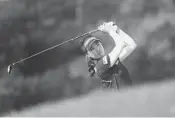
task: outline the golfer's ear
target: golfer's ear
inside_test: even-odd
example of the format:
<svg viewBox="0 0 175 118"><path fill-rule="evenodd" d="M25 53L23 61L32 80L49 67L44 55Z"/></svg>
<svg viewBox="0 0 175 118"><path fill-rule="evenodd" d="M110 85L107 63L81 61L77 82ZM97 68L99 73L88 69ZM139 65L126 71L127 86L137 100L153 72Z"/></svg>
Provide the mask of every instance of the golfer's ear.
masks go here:
<svg viewBox="0 0 175 118"><path fill-rule="evenodd" d="M91 62L91 59L89 55L87 54L86 54L85 59L86 63L87 61L88 67Z"/></svg>
<svg viewBox="0 0 175 118"><path fill-rule="evenodd" d="M88 62L88 57L86 53L85 57L85 61Z"/></svg>

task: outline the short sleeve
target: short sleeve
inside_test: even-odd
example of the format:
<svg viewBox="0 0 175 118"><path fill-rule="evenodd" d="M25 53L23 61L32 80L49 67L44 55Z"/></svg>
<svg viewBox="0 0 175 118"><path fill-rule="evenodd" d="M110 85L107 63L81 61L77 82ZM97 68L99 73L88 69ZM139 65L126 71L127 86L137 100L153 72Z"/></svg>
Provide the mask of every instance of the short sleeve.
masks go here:
<svg viewBox="0 0 175 118"><path fill-rule="evenodd" d="M99 60L96 66L97 74L102 77L108 70L110 67L110 60L108 55L105 56Z"/></svg>

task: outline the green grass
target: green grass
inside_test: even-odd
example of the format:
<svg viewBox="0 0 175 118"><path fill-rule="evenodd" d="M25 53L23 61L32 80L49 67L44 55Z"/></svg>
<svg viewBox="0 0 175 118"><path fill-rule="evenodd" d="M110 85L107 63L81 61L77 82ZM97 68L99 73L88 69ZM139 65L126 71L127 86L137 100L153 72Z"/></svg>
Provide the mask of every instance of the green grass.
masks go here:
<svg viewBox="0 0 175 118"><path fill-rule="evenodd" d="M132 116L133 117L139 116L142 117L146 116L155 117L161 116L166 117L171 116L175 116L175 90L174 92L175 85L175 81L169 81L165 82L159 83L140 85L142 86L136 86L132 88L124 89L118 92L116 91L102 91L98 90L93 92L88 95L83 96L71 99L65 100L61 102L50 102L36 106L37 107L27 108L20 112L12 112L5 116L22 117L28 117L37 116L48 117L55 116L60 117L67 116L79 117L77 116L96 117L100 117L104 116L107 117L111 116L115 117L119 117L123 116L128 117Z"/></svg>

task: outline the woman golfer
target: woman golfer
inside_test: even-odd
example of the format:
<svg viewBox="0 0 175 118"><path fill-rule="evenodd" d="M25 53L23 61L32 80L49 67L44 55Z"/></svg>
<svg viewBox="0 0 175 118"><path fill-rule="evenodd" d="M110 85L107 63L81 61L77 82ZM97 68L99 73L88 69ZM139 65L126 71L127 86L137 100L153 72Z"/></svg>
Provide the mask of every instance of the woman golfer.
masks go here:
<svg viewBox="0 0 175 118"><path fill-rule="evenodd" d="M97 28L101 31L109 34L109 36L111 36L115 43L115 46L109 54L106 54L103 46L101 42L101 40L96 37L90 35L82 40L81 45L83 49L85 52L88 66L91 77L95 75L96 74L101 80L102 86L106 88L118 88L119 90L119 84L118 79L121 79L124 83L126 85L131 85L132 83L132 81L130 77L127 69L122 63L122 61L132 53L136 47L136 44L133 39L120 29L112 22L106 22L101 25Z"/></svg>

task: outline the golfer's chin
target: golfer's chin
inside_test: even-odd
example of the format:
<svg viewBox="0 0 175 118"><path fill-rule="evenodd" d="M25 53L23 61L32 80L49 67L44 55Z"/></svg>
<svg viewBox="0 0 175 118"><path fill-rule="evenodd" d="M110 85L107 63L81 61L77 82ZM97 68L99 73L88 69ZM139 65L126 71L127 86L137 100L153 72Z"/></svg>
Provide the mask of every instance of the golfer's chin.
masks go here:
<svg viewBox="0 0 175 118"><path fill-rule="evenodd" d="M91 56L92 58L98 60L102 58L105 54L101 53L96 53L96 54Z"/></svg>
<svg viewBox="0 0 175 118"><path fill-rule="evenodd" d="M105 55L101 54L98 54L96 57L96 59L100 59Z"/></svg>
<svg viewBox="0 0 175 118"><path fill-rule="evenodd" d="M102 52L98 54L99 58L101 58L106 55Z"/></svg>

